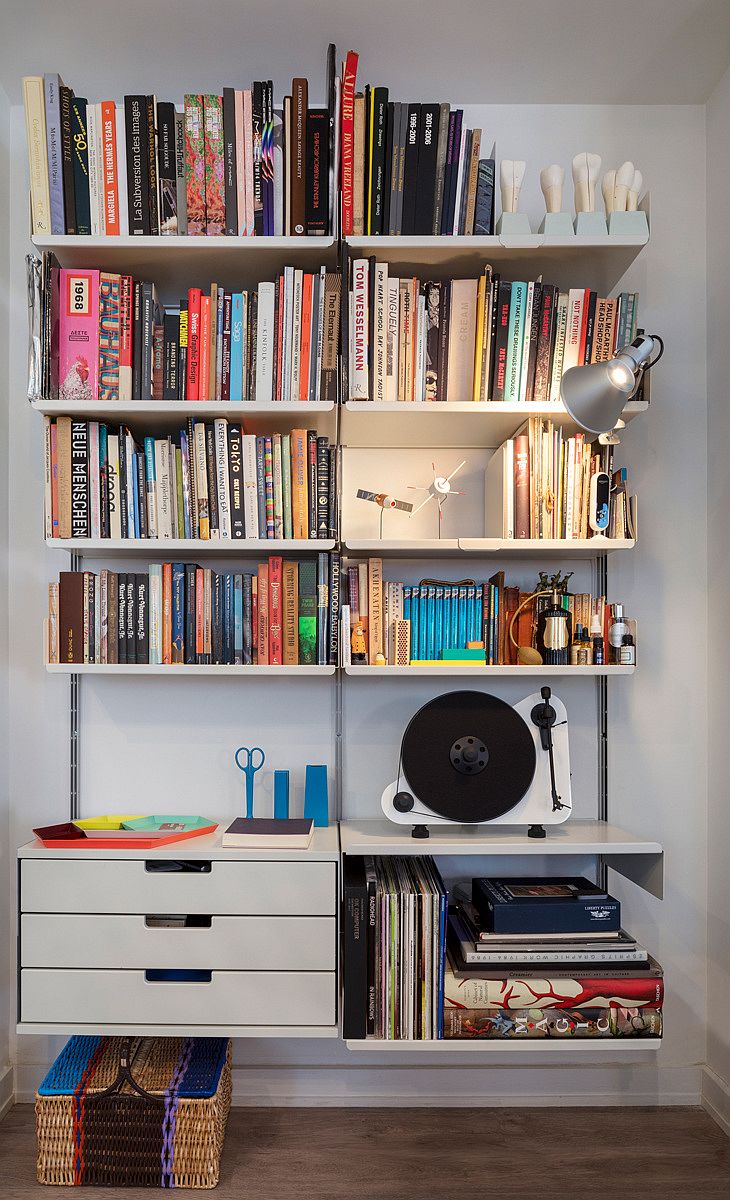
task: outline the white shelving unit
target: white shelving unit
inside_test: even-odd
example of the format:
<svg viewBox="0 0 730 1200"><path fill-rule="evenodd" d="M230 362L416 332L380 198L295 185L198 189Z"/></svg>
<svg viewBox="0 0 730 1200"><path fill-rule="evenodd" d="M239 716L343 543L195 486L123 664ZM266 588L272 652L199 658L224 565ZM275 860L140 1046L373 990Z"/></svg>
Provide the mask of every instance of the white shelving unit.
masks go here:
<svg viewBox="0 0 730 1200"><path fill-rule="evenodd" d="M52 674L80 675L137 676L212 676L216 677L235 676L254 676L260 679L285 675L295 677L335 675L336 666L282 665L259 665L173 664L163 665L123 663L115 664L89 663L68 663L52 664L46 663L46 670Z"/></svg>
<svg viewBox="0 0 730 1200"><path fill-rule="evenodd" d="M68 539L46 538L48 548L64 550L69 553L98 557L142 556L169 560L171 556L202 556L206 555L238 557L258 557L273 554L300 554L332 550L336 543L330 539L224 539L216 538L208 540L193 538L189 539L169 538L100 539L84 538Z"/></svg>
<svg viewBox="0 0 730 1200"><path fill-rule="evenodd" d="M479 664L435 663L416 663L409 666L383 666L349 665L344 668L345 675L356 678L381 677L399 678L421 676L459 677L463 676L488 678L498 676L545 677L618 676L631 675L637 669L633 666L595 665L585 666L537 666L513 665L491 666Z"/></svg>
<svg viewBox="0 0 730 1200"><path fill-rule="evenodd" d="M418 1052L423 1053L485 1055L516 1054L520 1056L531 1054L538 1058L544 1055L569 1058L575 1053L578 1058L600 1061L604 1059L633 1057L646 1052L657 1052L662 1046L662 1038L605 1038L527 1039L520 1041L513 1038L501 1040L496 1039L452 1040L387 1040L370 1037L365 1039L345 1039L345 1047L351 1051L393 1055Z"/></svg>
<svg viewBox="0 0 730 1200"><path fill-rule="evenodd" d="M532 558L546 556L568 560L583 560L634 548L635 539L612 539L599 536L585 539L535 539L471 538L417 540L342 539L343 550L355 554L371 554L383 557L406 558L427 558L498 555L505 558Z"/></svg>

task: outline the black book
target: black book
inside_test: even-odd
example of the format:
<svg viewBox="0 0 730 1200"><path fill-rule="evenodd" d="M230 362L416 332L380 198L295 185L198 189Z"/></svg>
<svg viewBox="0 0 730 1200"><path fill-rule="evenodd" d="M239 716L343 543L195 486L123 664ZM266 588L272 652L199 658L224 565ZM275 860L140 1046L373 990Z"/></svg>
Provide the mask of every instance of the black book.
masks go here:
<svg viewBox="0 0 730 1200"><path fill-rule="evenodd" d="M235 125L235 90L231 88L223 88L224 172L225 202L225 234L234 237L238 232L237 187L237 171Z"/></svg>
<svg viewBox="0 0 730 1200"><path fill-rule="evenodd" d="M342 859L343 894L343 1036L347 1039L363 1040L367 1033L367 1023L368 899L363 857L347 854Z"/></svg>
<svg viewBox="0 0 730 1200"><path fill-rule="evenodd" d="M120 521L122 538L127 538L130 534L128 523L128 480L126 455L127 445L125 427L120 426L118 432L119 473L118 490L118 502L120 506Z"/></svg>
<svg viewBox="0 0 730 1200"><path fill-rule="evenodd" d="M184 646L184 663L189 664L196 664L196 564L185 563L185 581Z"/></svg>
<svg viewBox="0 0 730 1200"><path fill-rule="evenodd" d="M150 231L148 138L147 113L147 97L139 95L125 96L126 165L127 169L128 218L130 235L148 235Z"/></svg>
<svg viewBox="0 0 730 1200"><path fill-rule="evenodd" d="M387 108L385 139L385 164L383 188L384 193L382 231L385 236L390 232L390 221L393 163L395 106L394 102L389 102Z"/></svg>
<svg viewBox="0 0 730 1200"><path fill-rule="evenodd" d="M119 664L128 662L127 651L127 628L126 623L127 601L127 574L119 571L117 586L118 595L117 612L117 641L118 649L117 660ZM130 661L135 661L134 656Z"/></svg>
<svg viewBox="0 0 730 1200"><path fill-rule="evenodd" d="M328 650L328 660L330 665L338 666L339 632L340 592L341 576L341 565L339 552L329 554L329 584L328 593L329 615Z"/></svg>
<svg viewBox="0 0 730 1200"><path fill-rule="evenodd" d="M136 651L136 613L137 609L136 578L135 574L127 573L126 600L126 647L128 664L137 662Z"/></svg>
<svg viewBox="0 0 730 1200"><path fill-rule="evenodd" d="M148 179L148 200L150 227L150 232L155 235L160 233L160 218L158 198L157 143L157 132L155 124L156 104L154 95L145 97L146 109L147 141Z"/></svg>
<svg viewBox="0 0 730 1200"><path fill-rule="evenodd" d="M62 168L65 217L65 230L67 234L76 234L75 186L74 171L74 148L72 128L72 106L73 94L72 89L61 83L59 90Z"/></svg>
<svg viewBox="0 0 730 1200"><path fill-rule="evenodd" d="M261 154L254 149L253 159L254 222L255 235L263 235L264 231L263 216L263 188ZM255 148L260 147L262 143L263 133L263 82L254 82L252 90L252 116L253 144Z"/></svg>
<svg viewBox="0 0 730 1200"><path fill-rule="evenodd" d="M215 430L213 422L205 423L206 459L210 527L211 532L219 530L218 492L217 483L216 453L215 442Z"/></svg>
<svg viewBox="0 0 730 1200"><path fill-rule="evenodd" d="M440 234L444 235L450 231L448 227L448 217L451 179L453 167L454 147L456 124L456 110L452 110L449 114L444 174Z"/></svg>
<svg viewBox="0 0 730 1200"><path fill-rule="evenodd" d="M311 236L321 236L327 233L329 218L329 115L326 109L308 109L306 128L306 154L305 197L306 233Z"/></svg>
<svg viewBox="0 0 730 1200"><path fill-rule="evenodd" d="M542 302L542 286L541 282L535 282L533 292L533 304L531 318L526 386L524 399L531 402L535 398L533 397L536 369L537 351Z"/></svg>
<svg viewBox="0 0 730 1200"><path fill-rule="evenodd" d="M142 664L149 663L149 628L148 605L148 573L136 573L135 580L136 595L135 616L135 638L136 662Z"/></svg>
<svg viewBox="0 0 730 1200"><path fill-rule="evenodd" d="M364 153L363 176L363 227L365 235L370 234L369 217L370 210L369 203L371 192L371 162L369 153L371 116L371 85L365 85L364 92Z"/></svg>
<svg viewBox="0 0 730 1200"><path fill-rule="evenodd" d="M448 357L450 321L451 281L446 280L441 284L440 291L437 363L438 378L437 385L437 397L439 401L448 401Z"/></svg>
<svg viewBox="0 0 730 1200"><path fill-rule="evenodd" d="M178 378L180 313L175 310L165 310L163 325L163 400L175 401L179 400Z"/></svg>
<svg viewBox="0 0 730 1200"><path fill-rule="evenodd" d="M432 231L436 181L436 171L440 114L440 104L436 103L421 104L417 137L418 141L417 179L414 221L414 233L420 235L430 235Z"/></svg>
<svg viewBox="0 0 730 1200"><path fill-rule="evenodd" d="M100 530L102 538L108 538L110 534L109 480L108 463L107 432L106 426L102 424L100 429ZM101 449L102 445L102 430L103 436L104 457L102 457Z"/></svg>
<svg viewBox="0 0 730 1200"><path fill-rule="evenodd" d="M181 401L186 399L186 390L188 335L188 321L187 298L180 300L179 323L178 370L177 374L178 384L178 397Z"/></svg>
<svg viewBox="0 0 730 1200"><path fill-rule="evenodd" d="M331 446L329 450L329 509L328 514L329 536L332 540L337 538L337 447Z"/></svg>
<svg viewBox="0 0 730 1200"><path fill-rule="evenodd" d="M146 495L145 462L144 453L137 451L134 457L136 472L136 485L138 497L139 527L139 538L145 538L149 537Z"/></svg>
<svg viewBox="0 0 730 1200"><path fill-rule="evenodd" d="M503 401L505 393L505 373L509 332L509 314L511 298L511 282L500 280L497 297L497 306L495 338L493 342L493 374L491 394L490 398L495 401Z"/></svg>
<svg viewBox="0 0 730 1200"><path fill-rule="evenodd" d="M447 158L451 150L450 170L448 180L448 196L445 196L444 211L446 220L444 228L442 223L442 233L449 235L453 233L456 203L456 194L461 153L462 135L463 110L457 109L454 115L453 141L447 149Z"/></svg>
<svg viewBox="0 0 730 1200"><path fill-rule="evenodd" d="M273 81L265 81L262 86L263 104L263 127L268 150L262 165L262 196L264 212L264 232L271 237L274 233L274 187L273 164L273 132L274 124Z"/></svg>
<svg viewBox="0 0 730 1200"><path fill-rule="evenodd" d="M376 978L376 940L377 918L377 875L373 857L365 857L364 863L367 892L367 1031L368 1035L375 1035L376 996L379 982Z"/></svg>
<svg viewBox="0 0 730 1200"><path fill-rule="evenodd" d="M327 665L329 660L329 650L328 646L329 636L329 554L321 551L317 556L317 590L316 594L317 604L316 608L317 626L317 665Z"/></svg>
<svg viewBox="0 0 730 1200"><path fill-rule="evenodd" d="M224 636L223 641L223 660L226 665L233 665L235 656L234 627L235 623L234 606L234 573L227 572L223 577Z"/></svg>
<svg viewBox="0 0 730 1200"><path fill-rule="evenodd" d="M154 285L150 282L143 282L141 286L141 306L140 325L141 331L140 396L141 400L151 400L153 392L153 353L154 331L154 312L155 304Z"/></svg>
<svg viewBox="0 0 730 1200"><path fill-rule="evenodd" d="M161 234L177 232L177 179L175 105L169 102L159 102L157 106L157 135L158 143L157 166L159 177L159 226Z"/></svg>
<svg viewBox="0 0 730 1200"><path fill-rule="evenodd" d="M594 335L596 307L597 303L597 293L592 290L589 293L587 318L586 323L586 335L583 365L590 364L591 360Z"/></svg>
<svg viewBox="0 0 730 1200"><path fill-rule="evenodd" d="M72 142L75 212L75 233L91 235L88 160L87 99L74 96L71 101L71 134Z"/></svg>
<svg viewBox="0 0 730 1200"><path fill-rule="evenodd" d="M335 86L336 64L336 47L334 43L329 43L327 54L326 82L327 94L329 132L328 141L328 196L333 215L337 205L332 203L336 196L336 190L337 184L334 178L335 144ZM335 231L328 215L327 232L334 235ZM337 220L336 215L333 222Z"/></svg>
<svg viewBox="0 0 730 1200"><path fill-rule="evenodd" d="M317 529L316 537L322 539L329 538L329 437L317 437L316 475L317 481L316 489L317 513L316 519Z"/></svg>
<svg viewBox="0 0 730 1200"><path fill-rule="evenodd" d="M384 223L385 183L387 140L388 88L376 87L373 92L372 113L372 171L370 232L377 235L383 234L387 229Z"/></svg>
<svg viewBox="0 0 730 1200"><path fill-rule="evenodd" d="M317 539L318 535L317 516L317 436L316 431L308 430L307 435L308 494L308 522L309 526L308 535L309 539Z"/></svg>
<svg viewBox="0 0 730 1200"><path fill-rule="evenodd" d="M213 664L221 665L223 661L223 592L221 575L213 570L211 582L211 657Z"/></svg>
<svg viewBox="0 0 730 1200"><path fill-rule="evenodd" d="M418 130L421 106L417 104L408 104L408 111L404 169L403 198L401 229L402 235L411 235L415 233L416 194L418 173Z"/></svg>
<svg viewBox="0 0 730 1200"><path fill-rule="evenodd" d="M88 424L84 421L72 421L71 428L71 521L73 538L90 537L89 489L88 482Z"/></svg>
<svg viewBox="0 0 730 1200"><path fill-rule="evenodd" d="M243 665L252 664L252 576L249 574L243 574Z"/></svg>
<svg viewBox="0 0 730 1200"><path fill-rule="evenodd" d="M479 161L478 168L475 206L474 235L492 235L494 231L494 205L495 163L493 159L484 159Z"/></svg>
<svg viewBox="0 0 730 1200"><path fill-rule="evenodd" d="M549 391L553 325L553 320L557 294L557 286L546 284L542 286L538 331L535 374L531 399L538 403L547 402Z"/></svg>
<svg viewBox="0 0 730 1200"><path fill-rule="evenodd" d="M242 430L239 424L230 423L228 433L229 483L230 501L231 535L233 539L241 539L245 537L242 462Z"/></svg>
<svg viewBox="0 0 730 1200"><path fill-rule="evenodd" d="M141 374L142 370L142 283L134 279L133 284L132 319L133 333L132 376L132 400L137 401L142 398Z"/></svg>

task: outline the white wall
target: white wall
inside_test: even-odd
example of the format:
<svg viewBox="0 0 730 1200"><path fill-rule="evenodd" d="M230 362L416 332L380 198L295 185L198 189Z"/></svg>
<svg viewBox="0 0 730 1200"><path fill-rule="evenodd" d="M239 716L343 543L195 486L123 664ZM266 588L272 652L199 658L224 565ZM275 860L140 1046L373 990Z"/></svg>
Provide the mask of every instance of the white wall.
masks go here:
<svg viewBox="0 0 730 1200"><path fill-rule="evenodd" d="M589 106L470 107L466 117L497 142L499 156L525 157L529 165L523 204L537 227L542 207L537 176L545 162L569 162L578 149L601 152L606 167L630 158L640 165L652 194L652 239L621 283L641 294L642 321L667 337L668 351L654 381L652 412L626 433L622 450L640 494L640 550L610 563L611 591L640 622L640 668L634 678L610 683L612 817L619 825L663 839L667 850L666 898L662 905L616 879L630 927L662 961L667 973L666 1040L660 1055L642 1054L629 1066L603 1065L577 1068L566 1049L565 1064L544 1066L538 1054L493 1068L429 1057L353 1055L336 1043L242 1042L236 1047L236 1091L242 1102L395 1103L459 1102L691 1102L697 1099L705 1042L706 743L703 735L706 699L705 629L706 548L704 110L702 106ZM332 760L332 688L326 682L253 685L228 681L154 680L136 682L84 679L82 778L84 811L108 811L124 796L145 809L170 804L181 811L235 812L238 784L229 758L235 746L255 738L282 766ZM39 657L46 584L63 564L61 555L44 550L41 538L41 422L24 401L25 287L22 261L26 246L25 154L22 112L13 110L11 371L11 572L10 636L13 708L11 713L13 846L27 839L31 825L63 816L67 797L67 681L46 676ZM378 816L381 785L394 776L399 738L412 711L441 688L427 680L345 683L345 815ZM596 812L595 733L592 685L575 679L560 685L571 718L576 809L587 816ZM23 1039L18 1044L18 1092L30 1092L54 1049L46 1039ZM492 690L510 700L527 690L514 680ZM299 719L293 746L289 720Z"/></svg>
<svg viewBox="0 0 730 1200"><path fill-rule="evenodd" d="M730 228L728 221L728 196L730 192L730 146L727 135L730 118L730 69L716 88L707 105L707 276L708 310L707 342L708 364L708 632L712 630L708 668L709 725L708 860L708 1040L704 1090L706 1102L722 1117L730 1132L730 1031L727 1026L726 1000L730 986L730 874L726 857L730 843L730 811L726 746L726 715L730 701L727 655L721 648L727 617L730 582L726 512L730 499L730 475L728 471L728 452L730 448L730 346L728 339Z"/></svg>
<svg viewBox="0 0 730 1200"><path fill-rule="evenodd" d="M14 971L12 959L11 881L14 844L10 836L9 809L8 735L9 729L8 655L8 534L7 497L3 496L0 502L0 1008L4 1015L11 1010L11 994L14 988ZM0 229L0 478L7 479L8 459L9 369L10 365L9 347L10 249L10 226L5 221ZM0 87L0 212L6 212L9 204L10 182L10 106L5 92ZM12 1094L12 1069L10 1063L9 1026L4 1018L0 1024L0 1114Z"/></svg>

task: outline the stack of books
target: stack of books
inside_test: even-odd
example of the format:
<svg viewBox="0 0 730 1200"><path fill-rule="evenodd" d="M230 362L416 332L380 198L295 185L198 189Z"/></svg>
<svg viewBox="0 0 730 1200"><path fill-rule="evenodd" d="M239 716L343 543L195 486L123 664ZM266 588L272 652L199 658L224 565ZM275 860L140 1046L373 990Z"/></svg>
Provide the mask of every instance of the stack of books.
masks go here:
<svg viewBox="0 0 730 1200"><path fill-rule="evenodd" d="M373 258L354 258L350 265L349 294L349 399L394 402L494 401L547 403L559 401L562 374L574 366L606 361L637 335L638 296L631 292L607 300L588 288L561 289L544 281L508 282L487 267L479 279L453 279L440 282L391 276L388 265Z"/></svg>
<svg viewBox="0 0 730 1200"><path fill-rule="evenodd" d="M583 878L479 878L472 880L471 897L459 886L448 919L448 965L446 969L443 1036L448 1039L660 1037L662 1032L663 972L643 947L622 929L620 903L603 889Z"/></svg>
<svg viewBox="0 0 730 1200"><path fill-rule="evenodd" d="M337 530L336 448L313 430L293 429L290 434L248 435L242 425L220 418L207 422L190 418L177 435L138 438L126 425L114 426L62 416L45 420L45 537L110 539L335 539Z"/></svg>

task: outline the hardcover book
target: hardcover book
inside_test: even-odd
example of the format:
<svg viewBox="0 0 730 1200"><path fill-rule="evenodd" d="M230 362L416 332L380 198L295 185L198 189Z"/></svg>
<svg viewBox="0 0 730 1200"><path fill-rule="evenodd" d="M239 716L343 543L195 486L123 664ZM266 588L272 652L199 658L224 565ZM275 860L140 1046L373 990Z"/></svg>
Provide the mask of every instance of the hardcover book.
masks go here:
<svg viewBox="0 0 730 1200"><path fill-rule="evenodd" d="M225 227L225 183L223 118L222 97L208 94L203 96L204 120L205 186L206 232L208 236L224 235Z"/></svg>
<svg viewBox="0 0 730 1200"><path fill-rule="evenodd" d="M204 99L202 95L186 94L184 102L185 134L186 187L187 233L193 235L204 235L206 231L206 175L205 152Z"/></svg>
<svg viewBox="0 0 730 1200"><path fill-rule="evenodd" d="M98 270L73 270L61 269L60 274L59 299L59 398L66 402L95 401L98 395L99 348L99 284L100 274Z"/></svg>
<svg viewBox="0 0 730 1200"><path fill-rule="evenodd" d="M238 817L230 824L222 836L221 843L224 848L251 848L280 850L287 849L308 849L312 841L314 826L313 821L306 818L268 819Z"/></svg>

